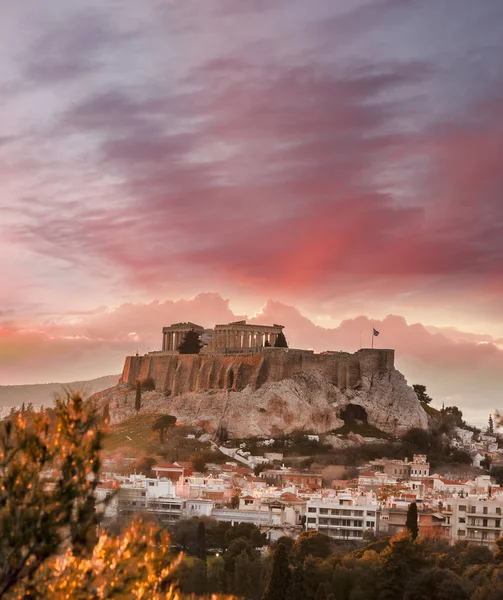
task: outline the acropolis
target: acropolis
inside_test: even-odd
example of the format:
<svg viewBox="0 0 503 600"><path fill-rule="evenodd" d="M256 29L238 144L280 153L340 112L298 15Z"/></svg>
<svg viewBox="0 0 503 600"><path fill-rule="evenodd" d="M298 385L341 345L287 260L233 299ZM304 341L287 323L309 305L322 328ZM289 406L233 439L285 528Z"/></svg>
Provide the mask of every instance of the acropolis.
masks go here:
<svg viewBox="0 0 503 600"><path fill-rule="evenodd" d="M284 326L276 324L272 325L263 325L249 324L244 320L223 324L219 324L210 330L191 322L181 322L163 328L162 353L176 352L179 345L183 340L186 333L192 330L200 334L203 345L201 353L235 354L240 353L252 353L270 345L274 346L278 336L283 331Z"/></svg>

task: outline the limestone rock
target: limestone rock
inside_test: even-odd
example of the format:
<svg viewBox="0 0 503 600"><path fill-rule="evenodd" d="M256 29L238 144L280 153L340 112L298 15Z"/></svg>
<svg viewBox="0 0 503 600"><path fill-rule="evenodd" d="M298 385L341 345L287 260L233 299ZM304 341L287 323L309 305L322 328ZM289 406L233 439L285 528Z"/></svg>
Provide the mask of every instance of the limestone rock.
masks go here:
<svg viewBox="0 0 503 600"><path fill-rule="evenodd" d="M279 381L265 383L257 389L250 384L241 391L212 390L171 395L156 391L144 392L142 396L142 410L173 414L179 421L196 428L202 433L214 434L218 430L225 430L231 438L274 437L300 431L308 433L325 433L342 426L341 411L349 404L357 404L365 409L369 423L389 434L400 435L414 426L425 430L428 425L427 417L412 388L408 386L402 374L393 368L391 370L362 377L357 389L340 389L331 383L326 373L314 369L298 372ZM135 391L123 382L96 395L101 404L109 403L112 423L116 423L135 414L134 407ZM351 446L363 443L364 438L354 434L349 439ZM329 436L330 442L335 448L340 445L336 436Z"/></svg>

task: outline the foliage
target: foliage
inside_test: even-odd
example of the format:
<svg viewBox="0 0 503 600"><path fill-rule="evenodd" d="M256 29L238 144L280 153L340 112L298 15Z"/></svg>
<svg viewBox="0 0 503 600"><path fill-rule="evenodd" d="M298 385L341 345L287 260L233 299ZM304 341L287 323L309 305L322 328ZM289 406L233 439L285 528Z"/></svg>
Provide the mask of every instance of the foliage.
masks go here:
<svg viewBox="0 0 503 600"><path fill-rule="evenodd" d="M96 519L94 492L99 482L101 435L98 426L99 418L95 407L85 408L79 395L56 400L55 412L58 423L51 425L48 415L39 413L28 423L21 412L15 419L2 422L0 430L0 471L2 475L0 491L0 597L20 581L31 577L46 560L59 551L64 543L68 543L76 554L86 549Z"/></svg>
<svg viewBox="0 0 503 600"><path fill-rule="evenodd" d="M180 600L184 597L177 589L174 572L181 559L170 554L168 534L160 531L153 525L134 520L123 533L116 536L96 529L95 491L99 481L101 438L99 427L101 417L93 404L85 404L79 395L70 395L63 399L57 399L55 410L33 415L29 421L22 412L0 424L0 469L2 476L0 487L0 599L5 600L32 598L58 600L86 600L90 598L115 598Z"/></svg>
<svg viewBox="0 0 503 600"><path fill-rule="evenodd" d="M283 332L280 332L277 337L274 344L274 347L284 348L288 348L288 346L286 338Z"/></svg>
<svg viewBox="0 0 503 600"><path fill-rule="evenodd" d="M272 565L264 594L261 600L286 600L290 576L288 561L287 547L283 544L278 544L273 554L272 561Z"/></svg>
<svg viewBox="0 0 503 600"><path fill-rule="evenodd" d="M490 413L489 417L488 422L487 434L492 435L494 434L494 423L492 415Z"/></svg>
<svg viewBox="0 0 503 600"><path fill-rule="evenodd" d="M132 465L134 469L140 473L145 475L148 477L152 477L155 475L151 468L158 462L155 458L151 456L144 456Z"/></svg>
<svg viewBox="0 0 503 600"><path fill-rule="evenodd" d="M418 523L418 517L417 504L413 501L409 506L407 511L406 522L405 526L411 537L414 541L417 537L419 532Z"/></svg>
<svg viewBox="0 0 503 600"><path fill-rule="evenodd" d="M426 386L421 384L415 384L412 386L420 402L424 403L425 404L429 404L432 402L432 398L426 393Z"/></svg>
<svg viewBox="0 0 503 600"><path fill-rule="evenodd" d="M103 423L107 426L110 421L110 408L109 403L106 403L103 409L103 416L102 414Z"/></svg>
<svg viewBox="0 0 503 600"><path fill-rule="evenodd" d="M152 426L152 431L159 431L159 440L161 444L164 444L165 439L164 437L166 429L173 427L176 423L177 419L174 416L167 414L159 416Z"/></svg>
<svg viewBox="0 0 503 600"><path fill-rule="evenodd" d="M135 409L137 413L138 414L141 408L141 396L142 392L141 387L141 382L138 380L136 384L135 406Z"/></svg>
<svg viewBox="0 0 503 600"><path fill-rule="evenodd" d="M151 391L155 390L155 380L150 376L149 376L144 379L140 381L140 389L146 391Z"/></svg>
<svg viewBox="0 0 503 600"><path fill-rule="evenodd" d="M199 354L201 349L203 345L200 339L200 334L192 329L186 333L183 340L179 345L177 349L180 354Z"/></svg>
<svg viewBox="0 0 503 600"><path fill-rule="evenodd" d="M204 455L200 453L197 454L190 457L190 460L192 467L196 472L201 473L205 473L207 469L206 462Z"/></svg>

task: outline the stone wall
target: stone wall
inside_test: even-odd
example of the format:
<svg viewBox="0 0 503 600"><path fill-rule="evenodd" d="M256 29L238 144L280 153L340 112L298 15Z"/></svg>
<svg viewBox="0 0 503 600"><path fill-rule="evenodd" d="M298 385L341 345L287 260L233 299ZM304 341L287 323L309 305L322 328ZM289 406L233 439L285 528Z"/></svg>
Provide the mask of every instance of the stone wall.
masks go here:
<svg viewBox="0 0 503 600"><path fill-rule="evenodd" d="M205 354L195 355L165 354L161 353L127 357L121 379L123 383L134 385L137 380L153 378L157 392L166 392L174 396L189 392L201 392L211 390L226 390L239 391L250 385L255 390L269 382L278 382L302 371L318 370L325 374L331 383L341 389L356 388L360 385L362 378L371 378L373 374L390 372L394 367L394 350L372 349L363 349L353 354L341 352L331 352L316 354L312 351L277 348L264 348L262 352L233 355Z"/></svg>

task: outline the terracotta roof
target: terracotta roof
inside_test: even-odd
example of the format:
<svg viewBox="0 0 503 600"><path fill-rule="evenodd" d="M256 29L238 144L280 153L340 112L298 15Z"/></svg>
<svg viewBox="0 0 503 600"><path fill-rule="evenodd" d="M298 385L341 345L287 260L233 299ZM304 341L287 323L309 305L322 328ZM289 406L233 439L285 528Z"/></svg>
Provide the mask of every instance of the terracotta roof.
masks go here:
<svg viewBox="0 0 503 600"><path fill-rule="evenodd" d="M118 487L119 487L119 483L115 480L109 480L107 481L103 481L98 484L98 488L107 489L114 489Z"/></svg>
<svg viewBox="0 0 503 600"><path fill-rule="evenodd" d="M375 477L375 473L373 472L365 472L360 474L359 477Z"/></svg>
<svg viewBox="0 0 503 600"><path fill-rule="evenodd" d="M286 492L281 495L280 499L283 501L290 502L304 502L299 497L294 494L289 492Z"/></svg>

